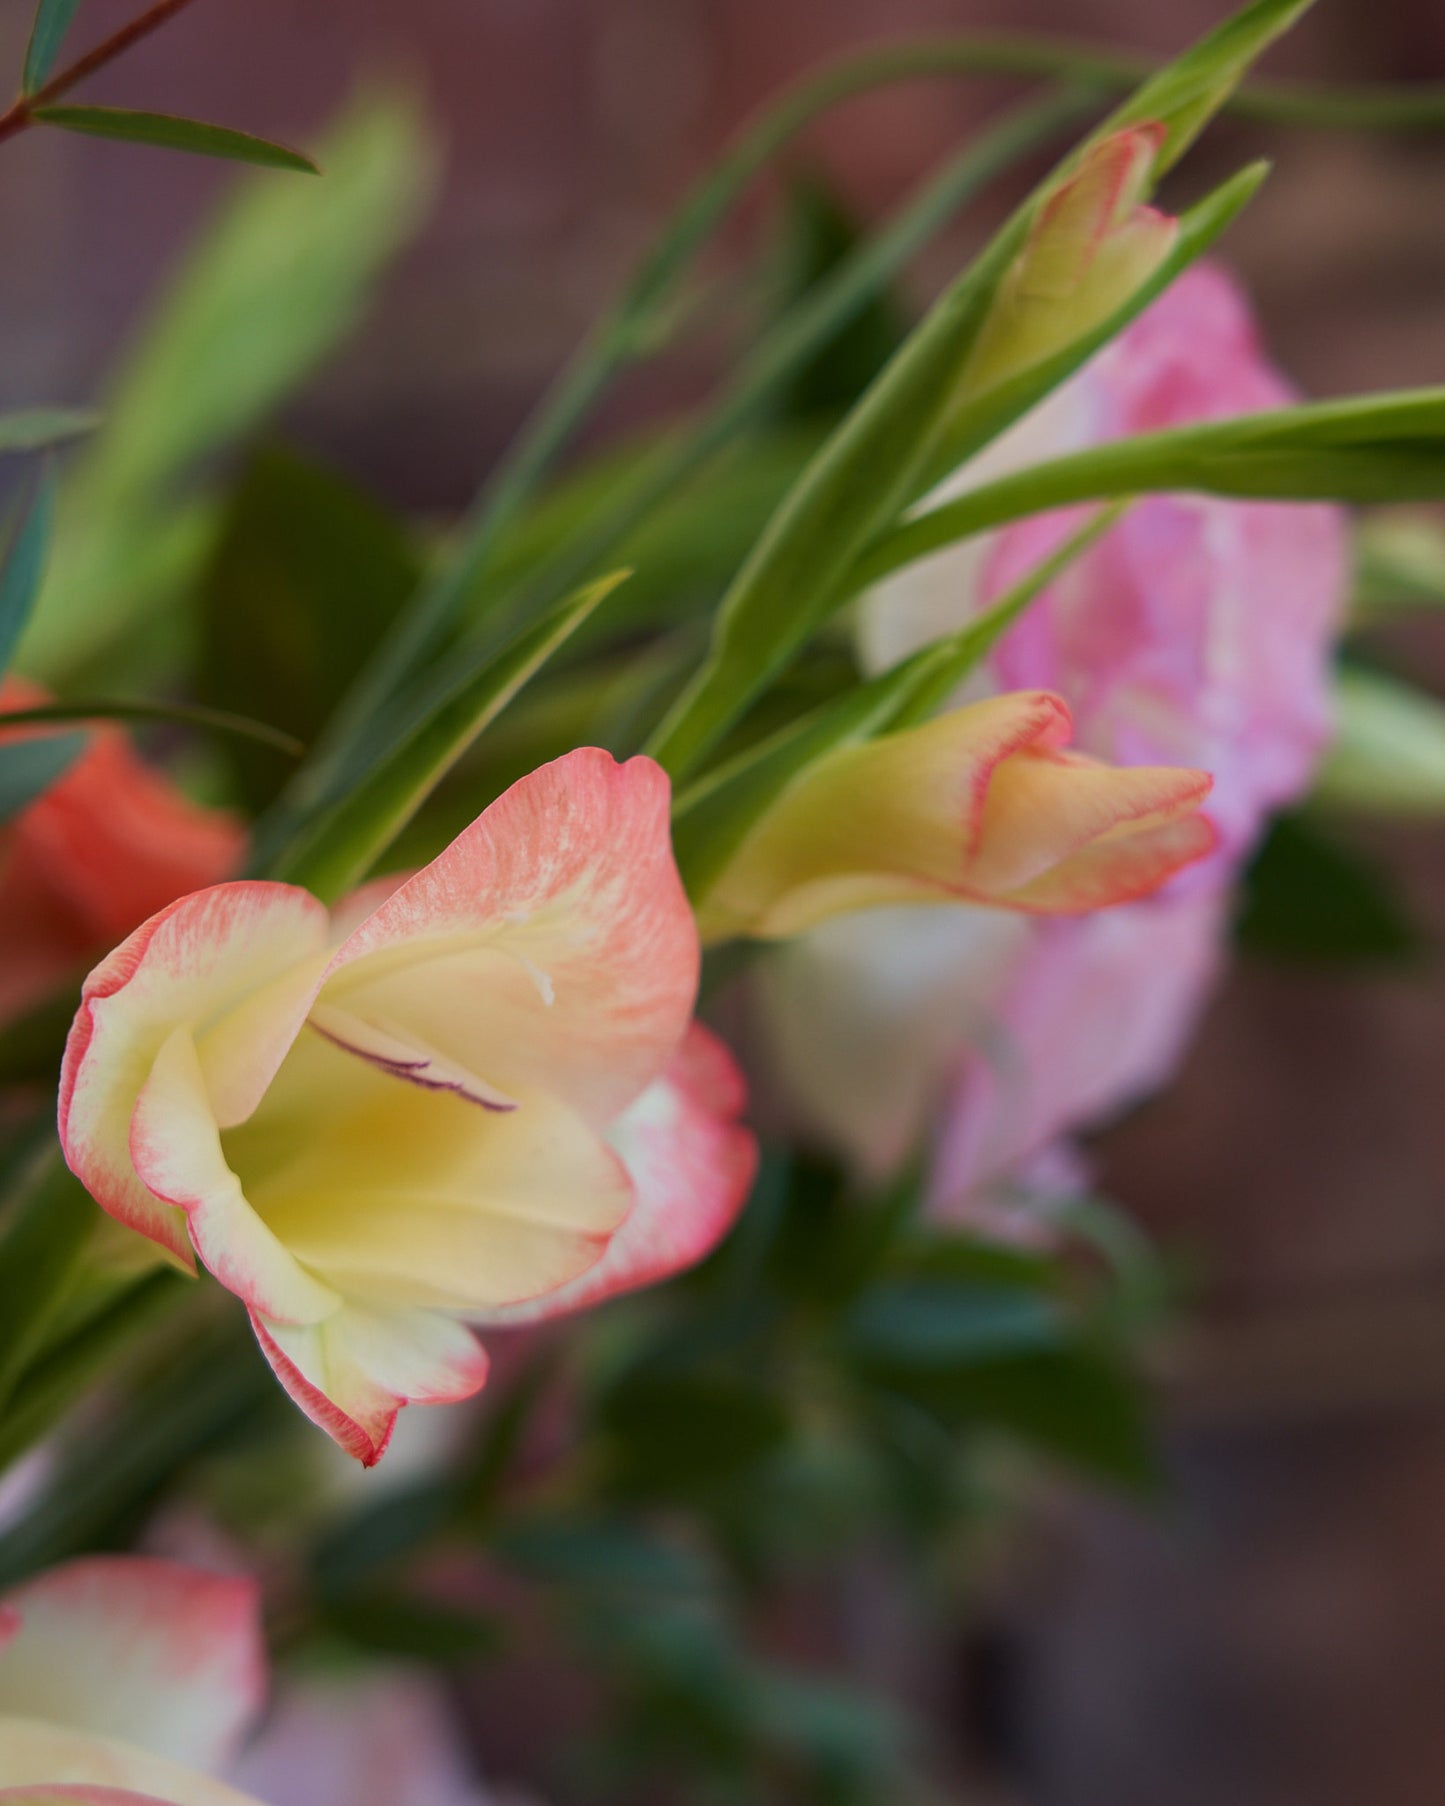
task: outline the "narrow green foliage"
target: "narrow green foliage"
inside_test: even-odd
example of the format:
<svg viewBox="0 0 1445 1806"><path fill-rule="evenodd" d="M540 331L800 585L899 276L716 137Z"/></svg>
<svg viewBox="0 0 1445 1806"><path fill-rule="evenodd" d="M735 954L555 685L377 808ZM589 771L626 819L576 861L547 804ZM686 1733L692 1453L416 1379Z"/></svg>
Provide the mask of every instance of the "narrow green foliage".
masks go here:
<svg viewBox="0 0 1445 1806"><path fill-rule="evenodd" d="M15 411L0 416L0 454L41 450L93 432L101 423L101 415L91 409L44 407Z"/></svg>
<svg viewBox="0 0 1445 1806"><path fill-rule="evenodd" d="M80 134L186 152L224 160L301 173L320 174L318 167L309 157L289 147L240 131L169 114L99 106L45 106L34 109L33 116L37 122Z"/></svg>
<svg viewBox="0 0 1445 1806"><path fill-rule="evenodd" d="M53 1144L18 1205L6 1216L0 1242L0 1417L4 1413L21 1374L40 1348L63 1300L84 1248L98 1220L97 1206L63 1164Z"/></svg>
<svg viewBox="0 0 1445 1806"><path fill-rule="evenodd" d="M56 489L53 471L47 470L42 476L19 527L6 550L0 573L0 679L4 676L29 619L39 593L53 533Z"/></svg>
<svg viewBox="0 0 1445 1806"><path fill-rule="evenodd" d="M64 773L84 751L86 736L82 734L65 734L0 743L0 826L42 796Z"/></svg>
<svg viewBox="0 0 1445 1806"><path fill-rule="evenodd" d="M42 87L49 77L63 42L78 9L79 0L39 0L31 29L23 71L22 83L23 93L30 95Z"/></svg>
<svg viewBox="0 0 1445 1806"><path fill-rule="evenodd" d="M1311 818L1296 814L1277 820L1246 877L1242 909L1236 925L1236 943L1245 951L1283 964L1340 968L1398 963L1421 953L1421 939L1389 873Z"/></svg>
<svg viewBox="0 0 1445 1806"><path fill-rule="evenodd" d="M1435 698L1383 674L1356 668L1341 669L1335 684L1336 733L1310 798L1313 804L1374 815L1399 816L1438 820L1445 811L1445 705Z"/></svg>
<svg viewBox="0 0 1445 1806"><path fill-rule="evenodd" d="M617 572L590 585L537 626L525 632L481 671L462 678L426 717L318 824L283 854L270 874L305 886L330 901L365 876L432 791L482 731L627 574Z"/></svg>
<svg viewBox="0 0 1445 1806"><path fill-rule="evenodd" d="M101 700L61 704L48 704L6 712L3 721L14 726L84 723L106 720L181 726L257 744L293 759L304 753L304 745L286 732L254 719L203 706L143 702Z"/></svg>
<svg viewBox="0 0 1445 1806"><path fill-rule="evenodd" d="M870 548L852 579L860 589L897 569L957 541L1029 515L1082 502L1149 493L1190 491L1248 499L1331 500L1356 503L1445 497L1445 389L1428 389L1300 406L1120 440L1031 467L972 490L893 529Z"/></svg>

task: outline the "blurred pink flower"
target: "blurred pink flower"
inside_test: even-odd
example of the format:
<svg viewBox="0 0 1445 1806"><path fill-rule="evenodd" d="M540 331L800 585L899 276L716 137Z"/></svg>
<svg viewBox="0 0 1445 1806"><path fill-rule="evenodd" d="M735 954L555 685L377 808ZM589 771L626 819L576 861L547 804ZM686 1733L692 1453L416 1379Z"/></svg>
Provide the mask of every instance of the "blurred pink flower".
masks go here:
<svg viewBox="0 0 1445 1806"><path fill-rule="evenodd" d="M119 729L96 729L85 751L45 793L0 830L0 1023L16 1017L159 909L179 896L229 877L239 863L244 838L239 822L229 814L196 806L138 758ZM48 701L40 688L11 677L0 688L0 730L6 713ZM11 730L6 739L38 732L34 728Z"/></svg>
<svg viewBox="0 0 1445 1806"><path fill-rule="evenodd" d="M474 1774L462 1748L441 1687L421 1671L387 1668L290 1684L255 1743L230 1774L234 1784L272 1806L523 1806L522 1800L485 1789Z"/></svg>
<svg viewBox="0 0 1445 1806"><path fill-rule="evenodd" d="M1150 899L1076 919L1006 926L975 910L968 923L887 912L830 925L778 952L761 985L769 1062L803 1121L871 1174L896 1166L930 1123L938 1132L932 1191L942 1209L973 1209L979 1188L1024 1171L1060 1137L1099 1121L1161 1085L1175 1068L1218 971L1230 888L1270 812L1305 790L1330 730L1329 664L1348 571L1342 516L1332 507L1246 503L1190 495L1147 497L1043 594L970 681L959 700L1030 686L1057 691L1074 711L1078 747L1111 762L1200 766L1216 777L1210 806L1220 847ZM1287 404L1292 391L1263 357L1245 299L1222 269L1196 266L1078 375L945 486L935 501L1031 463L1118 437ZM904 569L864 599L858 622L866 667L881 671L977 615L1081 522L1079 510L1030 519ZM831 1021L849 1020L847 1047L800 1027L792 1011L800 996L826 994Z"/></svg>

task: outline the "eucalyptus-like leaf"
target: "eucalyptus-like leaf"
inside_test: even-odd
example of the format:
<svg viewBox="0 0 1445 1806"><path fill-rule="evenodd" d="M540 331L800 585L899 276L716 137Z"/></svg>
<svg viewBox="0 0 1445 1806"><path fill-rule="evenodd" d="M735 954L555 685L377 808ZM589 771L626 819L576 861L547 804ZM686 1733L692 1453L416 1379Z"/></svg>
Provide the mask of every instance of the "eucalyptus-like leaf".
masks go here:
<svg viewBox="0 0 1445 1806"><path fill-rule="evenodd" d="M891 530L869 549L855 574L855 587L864 587L895 570L959 540L1035 513L1088 501L1148 493L1197 492L1243 499L1328 500L1357 503L1445 498L1445 389L1435 388L1304 405L1119 440L1030 467L972 490Z"/></svg>
<svg viewBox="0 0 1445 1806"><path fill-rule="evenodd" d="M104 106L66 105L34 107L32 116L37 122L80 134L186 152L226 160L301 173L320 174L318 167L308 156L289 147L242 131L170 114Z"/></svg>
<svg viewBox="0 0 1445 1806"><path fill-rule="evenodd" d="M1319 805L1370 814L1438 818L1445 813L1445 704L1408 685L1373 671L1347 667L1338 674L1335 690L1336 734L1318 777L1311 800Z"/></svg>
<svg viewBox="0 0 1445 1806"><path fill-rule="evenodd" d="M14 411L0 416L0 454L41 450L94 431L100 425L101 415L94 410L56 407L45 407Z"/></svg>
<svg viewBox="0 0 1445 1806"><path fill-rule="evenodd" d="M76 733L0 742L0 826L17 815L46 792L69 768L85 749L86 735Z"/></svg>
<svg viewBox="0 0 1445 1806"><path fill-rule="evenodd" d="M22 80L23 92L28 95L37 91L48 79L63 42L78 9L79 0L38 0L27 48Z"/></svg>
<svg viewBox="0 0 1445 1806"><path fill-rule="evenodd" d="M42 476L19 527L7 549L0 571L0 678L4 677L38 596L52 536L55 506L55 477L48 469Z"/></svg>
<svg viewBox="0 0 1445 1806"><path fill-rule="evenodd" d="M484 729L626 575L614 573L586 587L538 625L524 632L480 672L466 676L314 827L282 853L269 874L305 886L324 899L331 901L365 876L441 780Z"/></svg>

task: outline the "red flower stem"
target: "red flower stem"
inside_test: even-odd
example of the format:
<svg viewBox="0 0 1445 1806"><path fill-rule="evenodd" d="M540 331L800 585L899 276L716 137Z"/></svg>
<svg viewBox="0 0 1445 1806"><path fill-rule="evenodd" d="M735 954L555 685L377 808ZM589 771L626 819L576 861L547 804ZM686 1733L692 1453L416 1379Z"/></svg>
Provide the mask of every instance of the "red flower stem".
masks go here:
<svg viewBox="0 0 1445 1806"><path fill-rule="evenodd" d="M14 136L34 123L35 110L49 105L100 69L116 59L190 5L193 0L158 0L147 10L45 83L32 94L22 95L0 118L0 140Z"/></svg>

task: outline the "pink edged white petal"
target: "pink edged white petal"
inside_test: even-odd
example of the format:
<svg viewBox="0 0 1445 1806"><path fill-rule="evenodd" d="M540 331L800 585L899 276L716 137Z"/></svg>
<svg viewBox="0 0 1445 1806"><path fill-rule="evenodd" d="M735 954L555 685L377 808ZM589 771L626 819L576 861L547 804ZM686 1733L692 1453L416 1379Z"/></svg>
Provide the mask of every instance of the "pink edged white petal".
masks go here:
<svg viewBox="0 0 1445 1806"><path fill-rule="evenodd" d="M217 886L181 899L148 920L90 974L67 1044L60 1081L59 1132L67 1162L105 1211L165 1247L182 1266L192 1266L183 1213L156 1198L136 1175L129 1153L130 1117L161 1045L178 1025L189 1022L204 1032L298 966L311 962L327 940L325 908L306 892L277 883L243 882ZM286 1034L299 1028L291 998L281 1033L261 1041L262 1061L248 1073L251 1089L260 1090L285 1051Z"/></svg>
<svg viewBox="0 0 1445 1806"><path fill-rule="evenodd" d="M185 1212L192 1242L211 1273L252 1308L281 1320L300 1323L318 1321L340 1307L340 1297L305 1268L252 1208L224 1155L219 1131L211 1111L202 1067L189 1028L179 1027L163 1042L134 1110L129 1147L137 1174L155 1196Z"/></svg>
<svg viewBox="0 0 1445 1806"><path fill-rule="evenodd" d="M48 1722L0 1714L0 1801L10 1806L43 1801L45 1806L260 1806L257 1802L216 1780L119 1740L77 1732Z"/></svg>
<svg viewBox="0 0 1445 1806"><path fill-rule="evenodd" d="M224 1766L261 1706L265 1674L257 1590L253 1583L148 1558L96 1556L71 1561L10 1592L5 1604L20 1620L20 1631L0 1652L0 1713L124 1740L172 1762L204 1769Z"/></svg>
<svg viewBox="0 0 1445 1806"><path fill-rule="evenodd" d="M636 1187L636 1203L599 1262L575 1280L539 1298L479 1315L476 1321L493 1326L521 1325L568 1313L669 1277L701 1261L728 1233L747 1199L757 1167L757 1140L738 1120L747 1098L743 1077L724 1043L695 1021L667 1070L613 1126L610 1136Z"/></svg>
<svg viewBox="0 0 1445 1806"><path fill-rule="evenodd" d="M453 1403L471 1396L484 1386L488 1369L488 1355L469 1328L437 1313L421 1310L382 1311L351 1304L321 1325L299 1327L268 1323L253 1313L252 1324L261 1347L283 1387L308 1418L367 1468L375 1464L386 1450L399 1410L407 1404Z"/></svg>
<svg viewBox="0 0 1445 1806"><path fill-rule="evenodd" d="M662 1070L684 1031L695 995L699 957L696 928L671 854L668 777L653 761L639 757L620 765L602 750L584 747L536 770L506 791L430 865L394 890L338 949L322 1000L426 1047L509 1096L520 1090L550 1089L599 1129L635 1099Z"/></svg>

